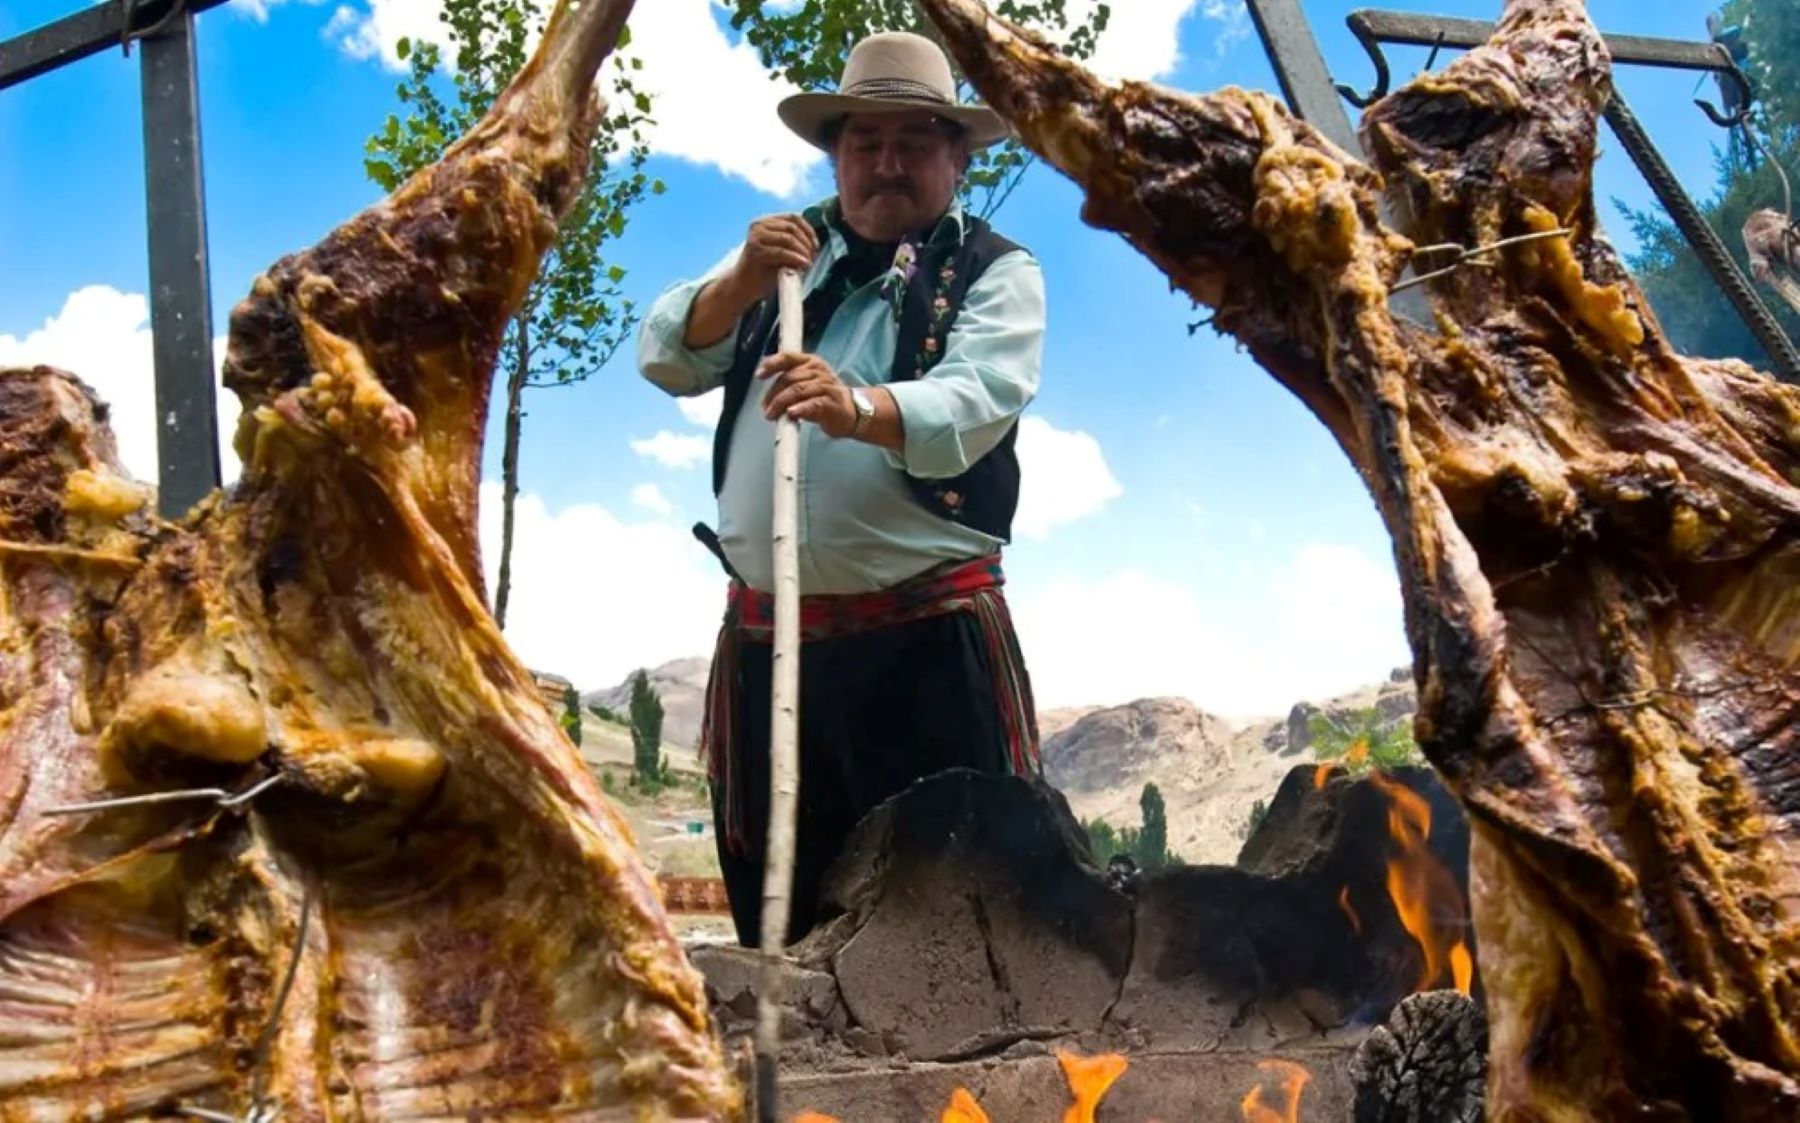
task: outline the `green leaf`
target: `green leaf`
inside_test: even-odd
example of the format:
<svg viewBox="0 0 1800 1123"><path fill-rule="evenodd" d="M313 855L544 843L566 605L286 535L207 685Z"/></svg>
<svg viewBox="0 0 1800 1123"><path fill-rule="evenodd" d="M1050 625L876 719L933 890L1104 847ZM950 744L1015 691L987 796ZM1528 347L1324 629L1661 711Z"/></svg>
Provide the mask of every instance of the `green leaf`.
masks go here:
<svg viewBox="0 0 1800 1123"><path fill-rule="evenodd" d="M626 272L623 267L616 265L608 266L607 273L610 280L615 284L623 280Z"/></svg>
<svg viewBox="0 0 1800 1123"><path fill-rule="evenodd" d="M410 39L407 37L401 37L397 42L395 48L397 58L402 61L407 60L411 54L412 46Z"/></svg>

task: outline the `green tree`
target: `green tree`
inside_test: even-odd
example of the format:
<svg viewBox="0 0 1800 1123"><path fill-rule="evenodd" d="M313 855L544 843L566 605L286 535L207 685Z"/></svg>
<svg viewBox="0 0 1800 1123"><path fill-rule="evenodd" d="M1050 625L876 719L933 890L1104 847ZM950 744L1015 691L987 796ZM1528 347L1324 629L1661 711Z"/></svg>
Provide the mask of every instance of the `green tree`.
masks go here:
<svg viewBox="0 0 1800 1123"><path fill-rule="evenodd" d="M561 718L561 724L575 745L580 746L582 742L582 728L579 692L570 684L564 690L564 712Z"/></svg>
<svg viewBox="0 0 1800 1123"><path fill-rule="evenodd" d="M662 731L664 709L657 694L650 684L646 673L641 668L632 679L629 707L634 756L632 783L645 791L656 791L664 781L665 759L661 753Z"/></svg>
<svg viewBox="0 0 1800 1123"><path fill-rule="evenodd" d="M1140 798L1141 822L1136 859L1140 868L1148 870L1163 868L1174 863L1168 848L1168 833L1165 803L1158 787L1152 782L1145 785Z"/></svg>
<svg viewBox="0 0 1800 1123"><path fill-rule="evenodd" d="M651 101L633 82L642 60L626 55L627 33L609 62L607 109L594 140L589 174L582 193L562 221L556 241L502 340L496 370L506 394L502 453L502 539L493 608L497 622L504 627L511 582L511 561L525 390L577 385L601 369L630 335L636 321L632 302L621 295L625 269L604 259L602 249L625 232L628 212L648 193L661 193L663 185L643 173ZM529 55L547 15L539 0L443 0L442 21L452 50L447 72L437 45L400 40L396 51L410 69L396 91L401 105L366 142L365 173L382 188L390 192L431 163L484 116Z"/></svg>
<svg viewBox="0 0 1800 1123"><path fill-rule="evenodd" d="M1373 770L1387 770L1424 764L1423 757L1412 737L1408 721L1385 723L1377 710L1371 707L1350 712L1339 719L1320 713L1309 721L1310 740L1315 759L1338 764L1354 775Z"/></svg>
<svg viewBox="0 0 1800 1123"><path fill-rule="evenodd" d="M1768 357L1662 209L1636 210L1614 200L1640 246L1627 261L1672 340L1685 353L1714 358L1736 357L1767 370ZM1757 138L1791 174L1800 161L1800 5L1734 0L1723 7L1724 23L1741 27L1751 54L1746 68L1757 88L1758 105L1751 124ZM1711 196L1700 201L1704 216L1748 275L1748 258L1740 235L1745 221L1757 210L1783 207L1783 191L1776 169L1765 156L1757 156L1754 169L1740 151L1715 145L1715 180ZM1767 288L1759 285L1760 294L1791 336L1800 339L1800 319ZM1696 111L1692 128L1712 128ZM1711 101L1720 102L1716 89L1705 92Z"/></svg>
<svg viewBox="0 0 1800 1123"><path fill-rule="evenodd" d="M730 0L733 11L731 22L757 51L765 66L798 87L808 90L834 88L853 45L872 33L895 30L912 31L942 42L935 28L911 0L808 0L796 5L773 5L760 0ZM1064 52L1076 59L1090 58L1108 22L1111 8L1105 3L1094 4L1086 17L1071 24L1064 0L1001 0L989 6L1000 15L1063 45ZM982 218L990 218L1002 206L1036 157L1012 139L975 154L961 189L964 205ZM969 101L971 88L958 70L958 100Z"/></svg>
<svg viewBox="0 0 1800 1123"><path fill-rule="evenodd" d="M1266 818L1268 813L1268 805L1266 801L1260 798L1254 801L1240 834L1241 838L1248 839L1260 826Z"/></svg>
<svg viewBox="0 0 1800 1123"><path fill-rule="evenodd" d="M1092 820L1083 820L1081 824L1088 837L1091 854L1098 863L1105 864L1115 855L1130 852L1135 837L1128 841L1121 839L1120 834L1110 823L1103 819L1097 818ZM1127 832L1135 836L1135 832L1127 828Z"/></svg>

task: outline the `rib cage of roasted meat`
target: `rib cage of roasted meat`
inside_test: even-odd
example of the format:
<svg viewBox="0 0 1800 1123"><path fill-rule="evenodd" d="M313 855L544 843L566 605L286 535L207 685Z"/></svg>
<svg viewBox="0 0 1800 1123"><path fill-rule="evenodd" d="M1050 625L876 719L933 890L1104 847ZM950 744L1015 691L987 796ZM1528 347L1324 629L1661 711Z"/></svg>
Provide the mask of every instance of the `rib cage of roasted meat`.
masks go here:
<svg viewBox="0 0 1800 1123"><path fill-rule="evenodd" d="M1031 147L1085 189L1084 220L1122 234L1327 424L1365 480L1393 539L1421 700L1417 735L1472 817L1475 918L1492 1024L1488 1116L1498 1119L1800 1119L1800 972L1795 911L1800 892L1800 393L1740 364L1680 357L1599 229L1590 193L1597 118L1609 93L1609 55L1578 0L1511 0L1492 42L1374 105L1361 124L1370 170L1263 95L1233 89L1194 97L1143 84L1106 85L970 0L922 0L967 76ZM1456 256L1417 256L1416 246L1478 247L1531 234L1429 284L1436 322L1423 326L1394 314L1389 293L1410 263L1424 274ZM1383 228L1378 201L1385 198L1405 234Z"/></svg>
<svg viewBox="0 0 1800 1123"><path fill-rule="evenodd" d="M1800 228L1786 214L1764 208L1752 214L1741 231L1753 275L1758 280L1772 287L1796 313L1800 313Z"/></svg>
<svg viewBox="0 0 1800 1123"><path fill-rule="evenodd" d="M701 980L683 956L631 840L485 609L475 531L479 455L496 346L585 174L599 106L591 79L620 34L630 0L560 6L535 57L485 121L391 197L261 276L233 314L225 380L243 401L241 482L172 525L149 516L149 496L119 468L102 406L73 375L43 367L0 374L0 1120L175 1118L192 1110L285 1120L737 1118L742 1106L706 1011ZM72 804L202 787L256 795L231 806L208 800L118 806L64 815Z"/></svg>

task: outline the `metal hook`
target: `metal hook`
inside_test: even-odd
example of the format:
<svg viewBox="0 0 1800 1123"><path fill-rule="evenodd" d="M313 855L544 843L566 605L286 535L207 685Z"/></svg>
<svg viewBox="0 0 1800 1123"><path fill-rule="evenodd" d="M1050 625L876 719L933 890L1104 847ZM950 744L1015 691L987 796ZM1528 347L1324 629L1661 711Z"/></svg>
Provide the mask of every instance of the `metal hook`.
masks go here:
<svg viewBox="0 0 1800 1123"><path fill-rule="evenodd" d="M1704 99L1695 98L1694 102L1717 127L1729 129L1745 124L1749 120L1755 95L1755 89L1749 78L1736 63L1727 57L1727 67L1714 73L1726 76L1735 87L1738 94L1740 107L1735 113L1727 114Z"/></svg>
<svg viewBox="0 0 1800 1123"><path fill-rule="evenodd" d="M1359 18L1360 13L1353 13L1345 20L1348 27L1369 58L1376 72L1376 85L1366 94L1359 94L1353 87L1340 83L1333 84L1340 95L1359 109L1365 109L1389 94L1391 79L1390 69L1384 53L1383 45L1370 27Z"/></svg>
<svg viewBox="0 0 1800 1123"><path fill-rule="evenodd" d="M171 0L168 10L151 25L137 32L132 31L132 24L136 9L140 3L145 3L149 0L124 0L121 39L122 53L128 58L130 54L130 46L133 41L149 38L161 32L186 11L186 0Z"/></svg>
<svg viewBox="0 0 1800 1123"><path fill-rule="evenodd" d="M1436 36L1430 53L1421 72L1428 72L1433 68L1440 53L1446 42L1447 35L1445 31L1439 30Z"/></svg>

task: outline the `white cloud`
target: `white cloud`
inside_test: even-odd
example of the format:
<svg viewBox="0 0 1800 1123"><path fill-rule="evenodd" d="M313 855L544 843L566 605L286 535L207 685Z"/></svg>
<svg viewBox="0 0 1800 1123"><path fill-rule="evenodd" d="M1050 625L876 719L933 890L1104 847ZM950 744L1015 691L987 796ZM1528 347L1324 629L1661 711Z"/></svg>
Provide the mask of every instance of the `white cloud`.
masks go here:
<svg viewBox="0 0 1800 1123"><path fill-rule="evenodd" d="M672 504L663 492L655 484L646 482L636 485L631 493L631 501L636 505L659 515L667 516L673 513Z"/></svg>
<svg viewBox="0 0 1800 1123"><path fill-rule="evenodd" d="M342 49L356 58L379 58L389 68L398 71L406 69L395 49L401 38L448 47L448 37L439 18L442 8L440 0L360 0L359 4L339 4L325 31L326 36L336 40Z"/></svg>
<svg viewBox="0 0 1800 1123"><path fill-rule="evenodd" d="M710 430L715 429L722 414L723 402L723 389L717 389L695 397L682 397L675 399L677 405L684 418L691 424Z"/></svg>
<svg viewBox="0 0 1800 1123"><path fill-rule="evenodd" d="M1221 24L1215 40L1215 55L1222 56L1235 44L1248 38L1253 30L1245 0L1201 0L1201 14L1207 19Z"/></svg>
<svg viewBox="0 0 1800 1123"><path fill-rule="evenodd" d="M616 683L636 668L711 651L723 608L724 587L716 564L685 529L662 521L631 523L596 505L575 505L552 513L535 493L521 492L515 505L515 539L506 638L521 659L536 670L565 675L584 691ZM483 560L491 595L498 568L501 513L499 484L488 481L481 488L480 531Z"/></svg>
<svg viewBox="0 0 1800 1123"><path fill-rule="evenodd" d="M1097 440L1085 432L1060 430L1041 418L1028 416L1020 422L1017 449L1022 476L1019 504L1013 526L1019 537L1041 540L1056 526L1073 522L1097 513L1106 503L1122 494L1122 488L1112 474Z"/></svg>
<svg viewBox="0 0 1800 1123"><path fill-rule="evenodd" d="M21 336L0 334L0 365L46 364L62 368L82 379L110 408L110 418L122 464L134 478L153 485L158 478L158 452L152 338L147 300L142 294L122 292L107 285L90 285L69 294L60 311L38 329ZM236 478L240 465L229 444L240 413L236 396L217 385L218 369L222 361L224 337L214 339L214 378L218 405L221 466L227 483Z"/></svg>
<svg viewBox="0 0 1800 1123"><path fill-rule="evenodd" d="M1180 47L1182 25L1196 10L1203 19L1218 24L1213 46L1219 56L1250 33L1251 27L1245 0L1133 0L1123 3L1112 2L1107 28L1101 33L1095 54L1084 65L1102 78L1112 81L1129 79L1152 81L1167 78L1183 62ZM1098 0L1072 0L1067 7L1069 26L1075 27L1088 20Z"/></svg>
<svg viewBox="0 0 1800 1123"><path fill-rule="evenodd" d="M286 3L297 3L309 6L318 6L326 0L231 0L230 7L235 11L245 14L259 23L266 23L270 10Z"/></svg>
<svg viewBox="0 0 1800 1123"><path fill-rule="evenodd" d="M1179 63L1179 25L1196 0L1131 0L1127 3L1112 3L1107 28L1100 34L1095 55L1084 64L1096 74L1108 80L1136 79L1149 80L1169 74ZM1077 0L1067 7L1069 26L1078 26L1090 16L1096 0Z"/></svg>
<svg viewBox="0 0 1800 1123"><path fill-rule="evenodd" d="M629 445L637 454L654 460L668 468L686 468L708 459L711 454L711 443L707 438L692 434L678 434L668 430L661 430L651 437L631 440Z"/></svg>
<svg viewBox="0 0 1800 1123"><path fill-rule="evenodd" d="M1021 642L1039 706L1111 705L1153 695L1187 696L1209 712L1235 719L1284 714L1296 700L1329 697L1382 679L1391 668L1409 662L1397 580L1391 565L1345 545L1309 544L1271 572L1252 576L1228 594L1235 599L1253 595L1264 608L1252 629L1223 627L1224 608L1207 602L1203 588L1130 568L1095 579L1055 579L1037 586L1015 579L1011 596Z"/></svg>
<svg viewBox="0 0 1800 1123"><path fill-rule="evenodd" d="M715 17L727 9L715 0L660 0L635 5L629 20L632 41L628 51L645 62L637 77L639 87L652 96L655 125L649 136L652 152L712 167L745 180L762 191L784 198L795 195L823 156L789 132L778 120L774 106L794 87L772 78L748 42L730 43ZM355 58L378 58L392 70L403 67L394 46L403 37L446 45L440 0L355 0L338 8L326 33ZM608 81L603 73L599 83L605 92Z"/></svg>

